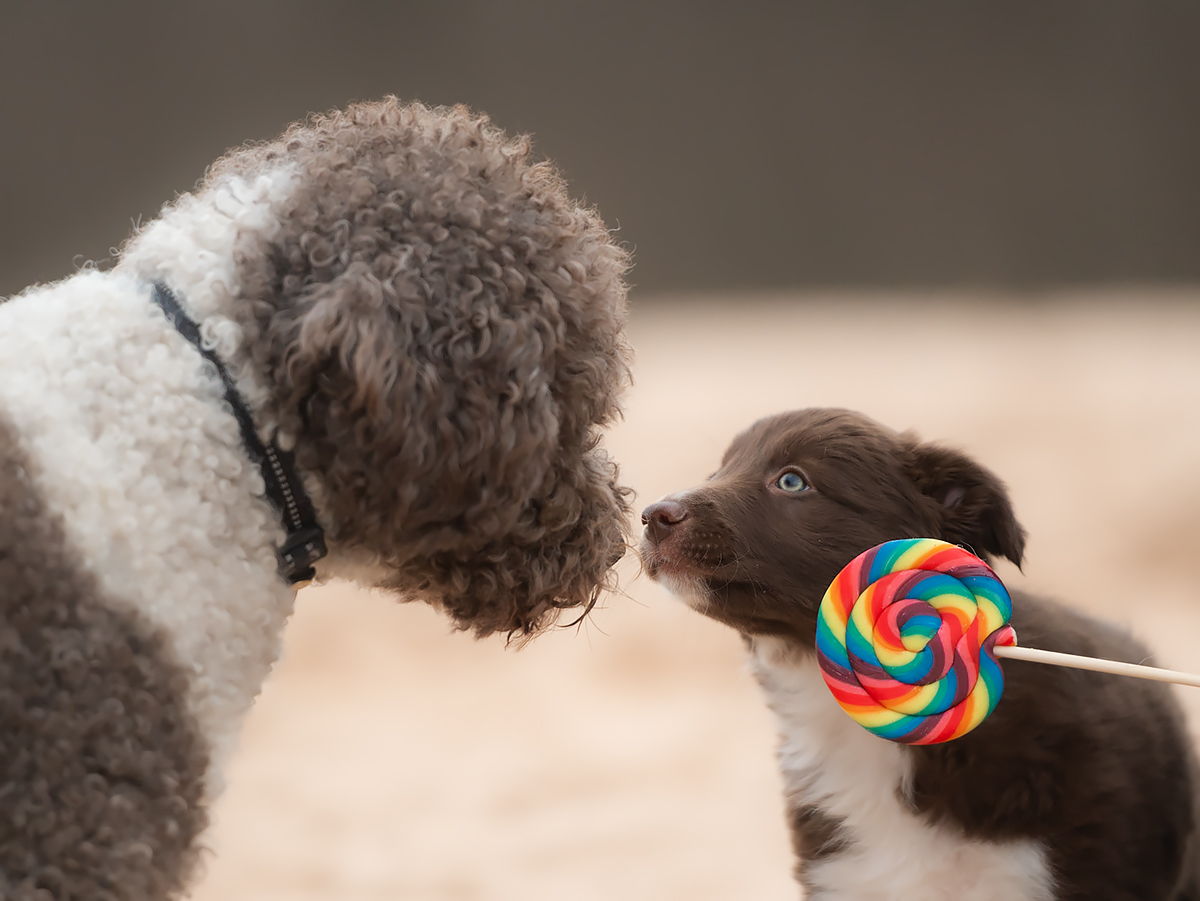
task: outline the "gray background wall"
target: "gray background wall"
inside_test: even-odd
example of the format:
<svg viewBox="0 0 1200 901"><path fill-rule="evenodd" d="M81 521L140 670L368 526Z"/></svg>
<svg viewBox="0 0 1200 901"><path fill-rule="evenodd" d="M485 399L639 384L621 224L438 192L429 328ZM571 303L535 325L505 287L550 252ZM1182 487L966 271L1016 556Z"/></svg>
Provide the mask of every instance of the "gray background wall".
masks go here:
<svg viewBox="0 0 1200 901"><path fill-rule="evenodd" d="M317 2L313 0L138 4L5 1L0 11L0 296L69 273L81 259L102 259L144 217L201 177L205 166L230 145L271 136L304 113L388 93L435 103L465 102L488 112L507 130L534 132L538 152L553 159L635 249L638 292L737 287L990 285L1021 289L1068 284L1191 281L1200 275L1200 3L1009 0L1003 3L922 2L575 2L571 0L455 0L451 2Z"/></svg>

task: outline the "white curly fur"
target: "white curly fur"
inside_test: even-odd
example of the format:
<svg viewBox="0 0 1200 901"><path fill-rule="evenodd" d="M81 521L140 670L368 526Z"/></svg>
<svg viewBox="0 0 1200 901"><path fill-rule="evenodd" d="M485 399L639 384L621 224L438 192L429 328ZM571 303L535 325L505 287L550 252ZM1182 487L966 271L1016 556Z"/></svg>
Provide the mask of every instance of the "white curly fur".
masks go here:
<svg viewBox="0 0 1200 901"><path fill-rule="evenodd" d="M117 271L134 275L145 281L162 280L180 292L179 302L200 326L205 345L217 351L236 377L239 390L256 415L256 422L266 432L272 424L261 420L266 390L254 377L243 349L243 334L230 311L240 292L237 276L235 250L240 236L250 231L266 241L276 234L281 226L277 210L288 202L297 185L297 175L285 165L250 179L234 176L210 186L202 194L184 194L123 247Z"/></svg>
<svg viewBox="0 0 1200 901"><path fill-rule="evenodd" d="M294 591L278 578L275 549L282 535L277 515L263 498L262 473L247 460L235 419L221 401L223 389L216 374L151 301L149 280L165 279L202 328L202 334L239 375L239 387L255 407L263 394L239 360L240 328L224 313L237 290L233 250L236 237L246 228L266 233L277 226L273 208L288 195L293 179L282 170L249 183L235 178L199 196L186 195L133 241L114 272L87 270L57 283L28 290L0 306L0 414L16 428L28 457L37 463L32 476L50 512L61 517L68 545L113 603L128 605L162 630L189 679L187 703L209 745L212 763L205 787L210 798L221 791L220 771L235 742L239 724L278 655L280 632L293 607Z"/></svg>

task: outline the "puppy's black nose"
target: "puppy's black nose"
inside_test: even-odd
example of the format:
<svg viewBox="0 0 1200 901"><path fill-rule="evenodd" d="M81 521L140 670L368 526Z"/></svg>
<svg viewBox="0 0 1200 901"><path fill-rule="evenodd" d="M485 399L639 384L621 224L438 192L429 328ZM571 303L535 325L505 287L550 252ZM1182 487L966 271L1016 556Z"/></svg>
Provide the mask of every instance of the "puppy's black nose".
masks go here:
<svg viewBox="0 0 1200 901"><path fill-rule="evenodd" d="M686 509L680 502L667 500L654 503L644 509L641 515L641 521L646 527L646 534L652 544L657 544L666 538L674 527L685 520L689 514Z"/></svg>

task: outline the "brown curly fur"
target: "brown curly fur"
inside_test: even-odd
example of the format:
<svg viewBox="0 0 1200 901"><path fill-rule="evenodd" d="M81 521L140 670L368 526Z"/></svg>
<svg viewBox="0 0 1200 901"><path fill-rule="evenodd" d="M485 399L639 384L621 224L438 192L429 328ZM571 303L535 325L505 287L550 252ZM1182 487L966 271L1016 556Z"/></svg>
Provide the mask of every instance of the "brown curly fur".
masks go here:
<svg viewBox="0 0 1200 901"><path fill-rule="evenodd" d="M208 822L202 800L208 755L199 727L182 702L188 679L167 653L163 638L136 615L101 594L94 579L66 547L60 522L47 512L33 485L31 463L20 450L13 428L0 419L0 631L0 898L15 901L146 901L175 896L196 866L199 850L196 840Z"/></svg>
<svg viewBox="0 0 1200 901"><path fill-rule="evenodd" d="M561 178L548 163L531 164L528 138L511 139L465 108L441 109L389 99L323 115L292 127L277 142L232 154L214 166L209 181L283 164L298 167L301 185L277 235L245 235L237 257L244 305L239 312L255 364L271 393L269 414L295 442L298 464L314 477L333 548L383 564L389 574L380 585L443 606L463 629L529 634L551 621L559 608L591 604L625 548L631 493L617 484L617 467L599 446L600 430L618 415L618 395L628 382L630 353L623 336L628 259L595 212L570 200Z"/></svg>

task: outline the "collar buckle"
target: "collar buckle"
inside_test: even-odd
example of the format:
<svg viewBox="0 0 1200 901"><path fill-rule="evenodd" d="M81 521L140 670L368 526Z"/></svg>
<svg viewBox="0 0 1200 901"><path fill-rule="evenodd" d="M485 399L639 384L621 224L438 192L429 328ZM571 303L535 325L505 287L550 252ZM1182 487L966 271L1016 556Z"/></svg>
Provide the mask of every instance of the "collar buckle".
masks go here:
<svg viewBox="0 0 1200 901"><path fill-rule="evenodd" d="M278 551L280 575L290 584L299 587L311 581L316 576L313 564L328 554L323 531L318 525L290 532Z"/></svg>

